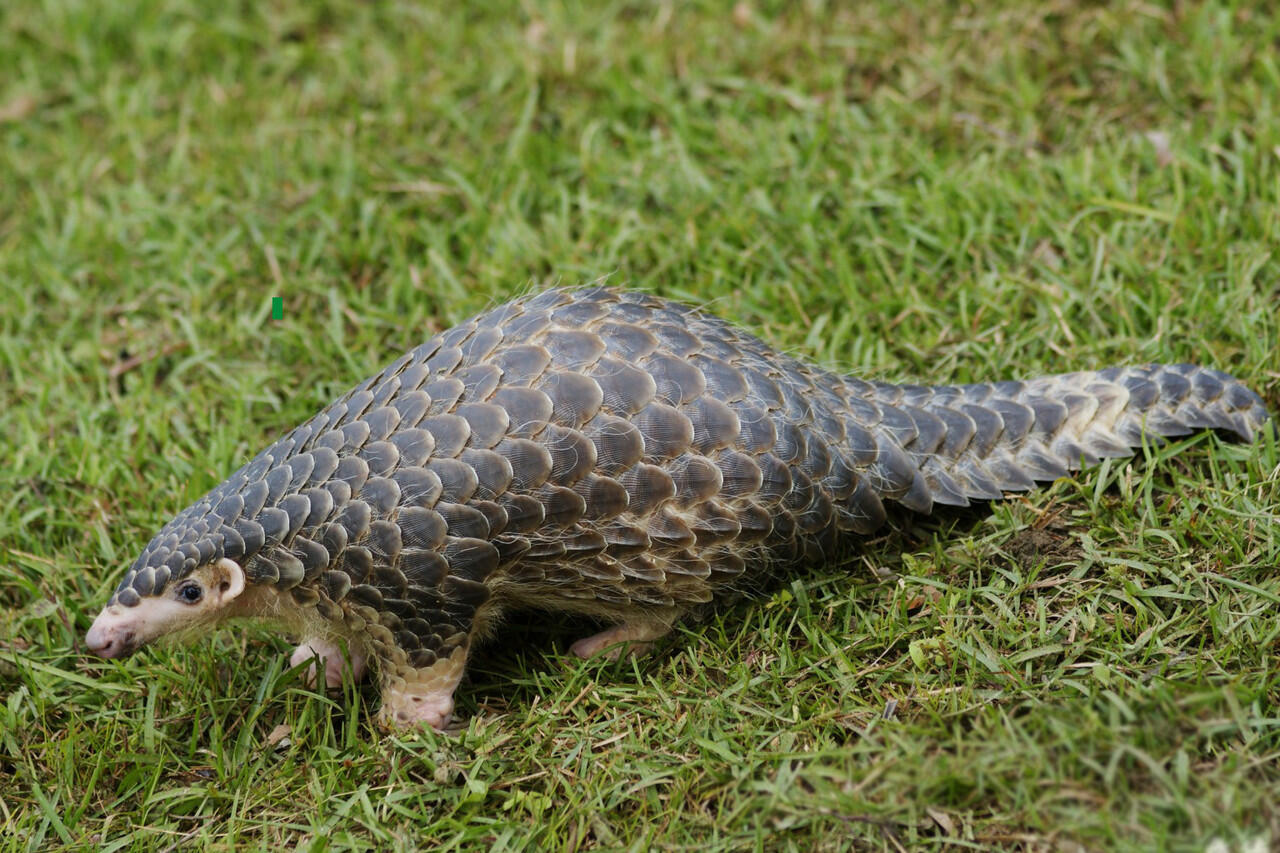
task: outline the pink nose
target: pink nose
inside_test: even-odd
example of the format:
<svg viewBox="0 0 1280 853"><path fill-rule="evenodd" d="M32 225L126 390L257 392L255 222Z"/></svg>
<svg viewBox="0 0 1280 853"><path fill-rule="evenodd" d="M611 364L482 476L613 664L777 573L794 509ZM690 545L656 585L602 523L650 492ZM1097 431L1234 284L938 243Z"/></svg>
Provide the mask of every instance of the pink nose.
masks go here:
<svg viewBox="0 0 1280 853"><path fill-rule="evenodd" d="M93 653L103 658L109 659L123 657L131 653L136 648L134 632L118 624L104 624L104 620L100 616L91 627L86 636L86 644Z"/></svg>

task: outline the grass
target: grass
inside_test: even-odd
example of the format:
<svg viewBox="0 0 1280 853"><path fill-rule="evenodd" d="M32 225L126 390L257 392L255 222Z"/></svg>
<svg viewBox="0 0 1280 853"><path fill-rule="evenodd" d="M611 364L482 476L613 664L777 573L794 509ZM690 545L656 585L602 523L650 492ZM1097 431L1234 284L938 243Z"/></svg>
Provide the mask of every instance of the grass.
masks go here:
<svg viewBox="0 0 1280 853"><path fill-rule="evenodd" d="M654 657L626 664L578 663L564 653L580 627L534 619L479 656L459 699L464 733L383 736L370 723L373 693L318 696L281 662L286 640L258 629L227 631L192 649L157 648L119 665L88 658L80 638L120 574L157 527L284 429L430 333L527 288L603 278L708 305L792 352L869 376L945 383L1146 361L1196 360L1236 372L1280 411L1277 244L1280 228L1280 21L1261 4L1239 3L603 3L410 3L18 0L0 6L0 547L0 850L217 848L586 850L1093 849L1245 850L1280 844L1280 449L1196 437L980 512L906 524L868 543L853 564L815 568L681 636ZM271 321L271 296L283 296L285 320Z"/></svg>

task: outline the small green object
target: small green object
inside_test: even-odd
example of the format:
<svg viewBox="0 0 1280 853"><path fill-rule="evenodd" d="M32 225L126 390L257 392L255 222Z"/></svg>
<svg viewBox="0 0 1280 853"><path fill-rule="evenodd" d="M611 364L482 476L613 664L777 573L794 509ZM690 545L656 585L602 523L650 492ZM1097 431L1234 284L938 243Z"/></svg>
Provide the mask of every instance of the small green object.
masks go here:
<svg viewBox="0 0 1280 853"><path fill-rule="evenodd" d="M283 320L283 298L278 296L276 297L272 297L272 320Z"/></svg>

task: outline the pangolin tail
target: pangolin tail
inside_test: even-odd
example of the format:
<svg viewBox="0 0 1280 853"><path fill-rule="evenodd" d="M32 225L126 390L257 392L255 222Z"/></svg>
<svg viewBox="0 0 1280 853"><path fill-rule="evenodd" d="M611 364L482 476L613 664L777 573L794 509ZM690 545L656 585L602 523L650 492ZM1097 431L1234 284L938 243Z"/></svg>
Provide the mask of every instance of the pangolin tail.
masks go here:
<svg viewBox="0 0 1280 853"><path fill-rule="evenodd" d="M893 409L909 417L898 419L896 439L917 472L910 482L886 495L913 510L928 512L934 504L965 506L973 499L998 499L1006 492L1031 489L1037 481L1050 481L1107 457L1127 457L1143 444L1209 428L1251 442L1271 419L1260 396L1222 371L1186 364L1114 368L1049 376L1025 381L930 387L859 383L859 392L883 411Z"/></svg>

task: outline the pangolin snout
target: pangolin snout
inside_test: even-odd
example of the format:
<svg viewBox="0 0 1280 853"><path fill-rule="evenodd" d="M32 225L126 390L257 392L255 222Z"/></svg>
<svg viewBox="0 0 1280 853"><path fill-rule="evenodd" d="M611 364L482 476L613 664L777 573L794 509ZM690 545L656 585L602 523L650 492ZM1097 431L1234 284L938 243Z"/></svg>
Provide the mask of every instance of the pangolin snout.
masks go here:
<svg viewBox="0 0 1280 853"><path fill-rule="evenodd" d="M100 657L108 659L124 657L137 650L136 632L108 608L97 617L86 635L86 644L92 652Z"/></svg>

